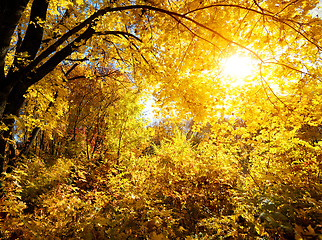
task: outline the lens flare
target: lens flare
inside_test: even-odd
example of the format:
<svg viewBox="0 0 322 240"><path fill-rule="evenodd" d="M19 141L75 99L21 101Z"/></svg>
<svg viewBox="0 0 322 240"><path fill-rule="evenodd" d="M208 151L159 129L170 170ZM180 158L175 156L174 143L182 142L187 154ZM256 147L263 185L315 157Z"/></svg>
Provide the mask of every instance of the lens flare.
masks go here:
<svg viewBox="0 0 322 240"><path fill-rule="evenodd" d="M235 55L223 61L223 74L232 78L237 82L242 83L246 77L250 76L254 73L255 67L255 65L254 60L248 57Z"/></svg>

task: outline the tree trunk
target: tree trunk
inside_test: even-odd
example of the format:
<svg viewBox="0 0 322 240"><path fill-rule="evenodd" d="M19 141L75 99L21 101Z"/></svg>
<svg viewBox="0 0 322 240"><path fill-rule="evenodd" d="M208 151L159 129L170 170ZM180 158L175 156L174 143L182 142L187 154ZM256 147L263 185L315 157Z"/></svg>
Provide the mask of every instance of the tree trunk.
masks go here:
<svg viewBox="0 0 322 240"><path fill-rule="evenodd" d="M40 127L35 127L32 132L27 142L21 151L19 155L19 156L26 155L26 157L29 153L31 148L37 137L40 130Z"/></svg>
<svg viewBox="0 0 322 240"><path fill-rule="evenodd" d="M15 88L15 91L12 91L9 96L7 102L5 110L3 114L3 116L5 116L2 121L7 127L7 129L1 131L0 146L0 173L2 173L4 169L4 165L6 160L6 155L10 155L11 159L14 154L13 152L9 153L8 153L7 149L15 149L11 146L10 148L9 144L13 144L9 141L14 139L13 134L14 125L15 121L14 116L19 116L19 112L21 108L23 105L25 99L23 96L25 93L27 89L22 88L18 87L19 88Z"/></svg>

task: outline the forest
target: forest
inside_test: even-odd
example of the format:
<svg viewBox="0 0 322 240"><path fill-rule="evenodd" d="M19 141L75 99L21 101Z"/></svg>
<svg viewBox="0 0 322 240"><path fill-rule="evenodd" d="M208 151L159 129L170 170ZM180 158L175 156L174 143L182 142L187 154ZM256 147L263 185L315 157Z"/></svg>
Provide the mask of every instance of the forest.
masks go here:
<svg viewBox="0 0 322 240"><path fill-rule="evenodd" d="M114 239L118 240L133 239L161 240L166 239L206 240L251 239L263 240L278 239L322 239L322 18L319 0L30 0L0 0L0 239Z"/></svg>

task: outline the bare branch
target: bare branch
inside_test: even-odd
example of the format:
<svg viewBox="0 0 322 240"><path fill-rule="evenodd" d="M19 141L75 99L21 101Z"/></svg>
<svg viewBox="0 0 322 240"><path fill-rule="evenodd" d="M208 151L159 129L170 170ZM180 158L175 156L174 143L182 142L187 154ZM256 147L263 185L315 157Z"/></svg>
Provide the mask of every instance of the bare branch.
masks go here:
<svg viewBox="0 0 322 240"><path fill-rule="evenodd" d="M140 42L141 42L143 41L136 36L130 33L121 31L103 31L101 32L95 32L95 35L113 35L118 36L120 35L126 38L127 39L129 39L125 37L131 37L135 39Z"/></svg>

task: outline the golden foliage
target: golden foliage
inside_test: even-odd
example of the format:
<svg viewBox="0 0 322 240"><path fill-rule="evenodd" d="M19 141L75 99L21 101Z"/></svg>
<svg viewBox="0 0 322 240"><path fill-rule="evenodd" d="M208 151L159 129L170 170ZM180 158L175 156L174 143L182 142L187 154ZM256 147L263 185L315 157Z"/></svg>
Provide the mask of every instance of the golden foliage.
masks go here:
<svg viewBox="0 0 322 240"><path fill-rule="evenodd" d="M135 1L135 7L133 1L62 1L51 1L49 14L44 37L49 45L100 9L109 10L98 18L93 29L97 32L87 43L81 42L69 61L86 61L67 75L72 64L63 64L29 89L26 95L27 101L16 124L15 139L24 142L35 127L41 128L43 134L31 152L32 156L23 158L13 172L3 176L4 192L0 211L1 233L5 238L42 239L290 239L321 238L321 168L322 150L321 63L322 28L321 19L310 16L310 10L316 6L317 1L246 1L234 0L221 2L205 1ZM223 63L230 56L243 56L252 59L255 66L252 73L246 76L226 76ZM153 94L160 119L149 129L143 118L140 101L149 94ZM25 29L26 13L21 21L20 30ZM57 47L57 52L67 45L67 41ZM9 55L7 65L13 61ZM61 12L65 17L60 19Z"/></svg>

